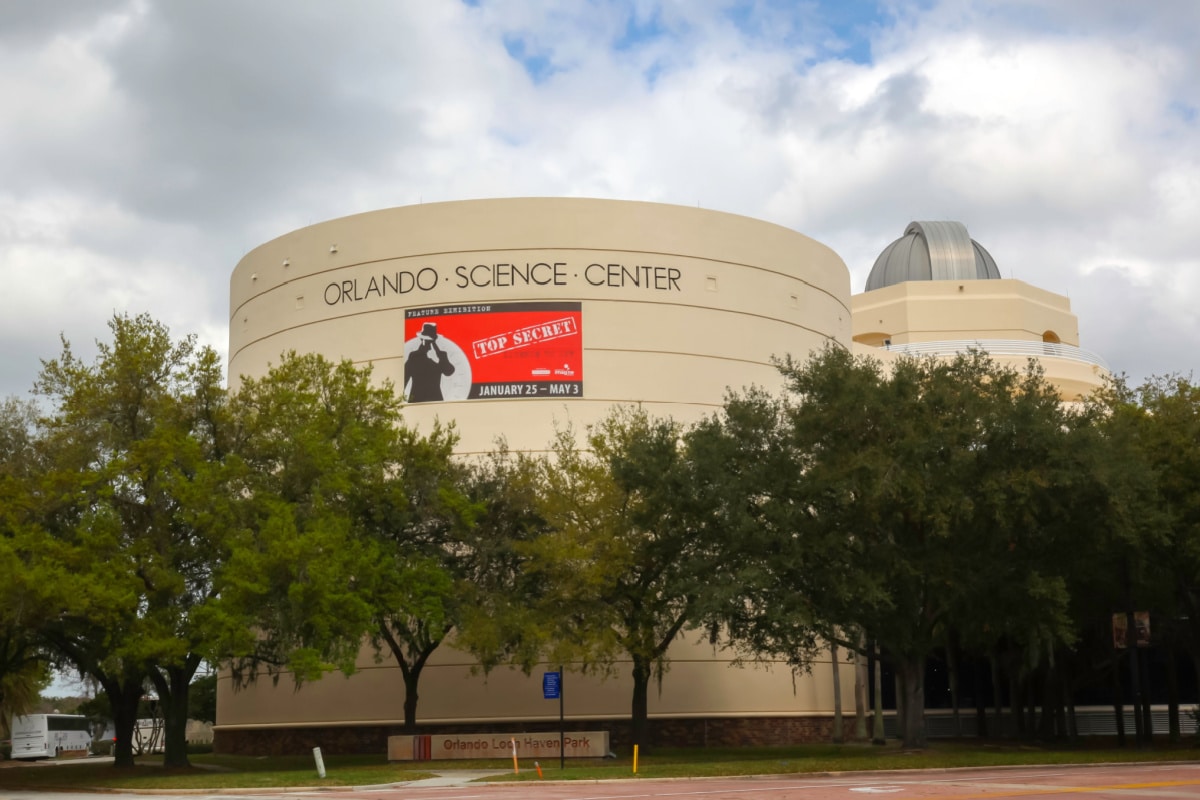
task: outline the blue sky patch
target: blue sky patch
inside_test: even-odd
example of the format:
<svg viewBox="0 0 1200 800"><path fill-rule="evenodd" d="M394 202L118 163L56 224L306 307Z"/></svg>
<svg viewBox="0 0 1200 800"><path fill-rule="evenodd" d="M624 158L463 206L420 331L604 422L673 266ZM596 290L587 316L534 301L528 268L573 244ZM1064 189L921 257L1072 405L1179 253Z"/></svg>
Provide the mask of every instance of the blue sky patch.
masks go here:
<svg viewBox="0 0 1200 800"><path fill-rule="evenodd" d="M1169 110L1173 115L1187 124L1191 124L1197 122L1198 111L1197 107L1180 101L1176 101L1169 104Z"/></svg>
<svg viewBox="0 0 1200 800"><path fill-rule="evenodd" d="M555 66L547 53L534 51L528 45L525 39L516 35L506 35L502 41L509 56L520 63L535 84L543 84L551 75L562 70Z"/></svg>
<svg viewBox="0 0 1200 800"><path fill-rule="evenodd" d="M792 0L741 0L727 8L726 17L748 38L760 38L812 49L815 59L839 58L865 64L871 62L870 38L875 28L891 21L892 16L883 0L811 0L807 2Z"/></svg>
<svg viewBox="0 0 1200 800"><path fill-rule="evenodd" d="M626 27L622 34L613 44L613 48L618 51L625 51L634 49L643 44L661 38L669 32L662 23L660 12L656 9L653 14L643 19L639 19L637 14L631 13L626 23Z"/></svg>

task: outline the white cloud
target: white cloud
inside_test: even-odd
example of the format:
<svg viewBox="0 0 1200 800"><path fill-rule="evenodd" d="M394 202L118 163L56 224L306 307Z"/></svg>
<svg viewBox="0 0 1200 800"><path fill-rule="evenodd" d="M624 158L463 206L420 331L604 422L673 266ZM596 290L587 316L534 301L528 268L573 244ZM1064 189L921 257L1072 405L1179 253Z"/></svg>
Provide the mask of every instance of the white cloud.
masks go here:
<svg viewBox="0 0 1200 800"><path fill-rule="evenodd" d="M1 393L21 392L33 379L38 356L54 355L59 329L77 342L105 336L104 321L113 311L151 311L179 333L194 331L224 349L229 271L246 250L298 226L376 207L472 197L527 195L591 195L700 205L770 219L825 241L845 258L859 289L877 253L913 219L959 219L995 255L1004 273L1073 297L1085 345L1134 375L1200 366L1200 335L1192 310L1200 301L1200 113L1200 4L1184 0L1131 5L1117 0L897 3L874 19L833 22L836 5L673 0L591 3L482 0L477 8L462 3L324 2L67 3L0 9L0 277L9 288L0 317ZM869 35L872 61L862 64L839 55L860 35Z"/></svg>

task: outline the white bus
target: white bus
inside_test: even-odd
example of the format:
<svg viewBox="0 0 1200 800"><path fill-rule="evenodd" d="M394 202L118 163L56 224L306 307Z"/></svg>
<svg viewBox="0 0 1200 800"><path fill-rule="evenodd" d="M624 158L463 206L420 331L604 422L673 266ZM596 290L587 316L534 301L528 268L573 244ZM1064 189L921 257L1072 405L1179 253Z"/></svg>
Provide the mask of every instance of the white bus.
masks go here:
<svg viewBox="0 0 1200 800"><path fill-rule="evenodd" d="M12 739L11 759L32 759L54 757L66 754L87 756L92 740L89 722L86 717L78 715L50 714L35 714L26 716L13 716L11 725Z"/></svg>

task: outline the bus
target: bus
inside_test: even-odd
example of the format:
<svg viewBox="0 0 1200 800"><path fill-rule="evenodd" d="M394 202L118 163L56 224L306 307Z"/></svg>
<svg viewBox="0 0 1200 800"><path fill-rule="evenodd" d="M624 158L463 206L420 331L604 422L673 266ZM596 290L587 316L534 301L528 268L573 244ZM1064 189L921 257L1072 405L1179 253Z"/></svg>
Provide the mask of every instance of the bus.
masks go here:
<svg viewBox="0 0 1200 800"><path fill-rule="evenodd" d="M66 755L87 756L92 742L90 723L85 716L60 714L34 714L25 716L13 716L11 724L11 759L33 759L55 757Z"/></svg>

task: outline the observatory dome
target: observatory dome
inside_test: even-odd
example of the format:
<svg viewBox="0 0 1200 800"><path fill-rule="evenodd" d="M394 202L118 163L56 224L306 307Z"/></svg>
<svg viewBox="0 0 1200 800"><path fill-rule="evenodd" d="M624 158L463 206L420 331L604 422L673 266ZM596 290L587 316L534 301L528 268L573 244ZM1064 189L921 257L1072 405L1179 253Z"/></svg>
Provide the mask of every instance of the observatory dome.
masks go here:
<svg viewBox="0 0 1200 800"><path fill-rule="evenodd" d="M902 237L889 244L878 257L867 279L865 290L870 291L909 281L996 279L1001 277L995 262L987 250L970 238L964 225L954 221L915 221L909 223Z"/></svg>

